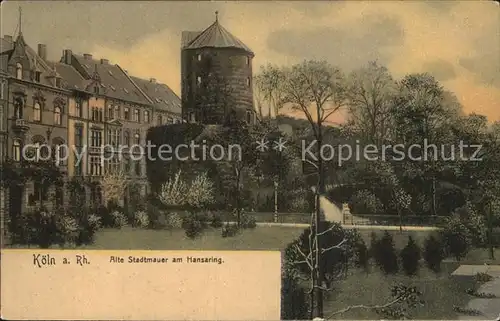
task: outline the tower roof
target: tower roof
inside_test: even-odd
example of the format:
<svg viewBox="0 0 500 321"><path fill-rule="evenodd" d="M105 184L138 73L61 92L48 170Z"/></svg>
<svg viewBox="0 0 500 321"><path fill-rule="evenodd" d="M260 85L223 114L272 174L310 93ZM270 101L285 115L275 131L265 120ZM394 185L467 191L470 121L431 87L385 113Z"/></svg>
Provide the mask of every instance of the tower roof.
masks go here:
<svg viewBox="0 0 500 321"><path fill-rule="evenodd" d="M206 29L185 45L185 49L213 48L236 48L241 49L251 54L254 52L249 48L240 40L233 35L223 27L219 23L217 17L215 22Z"/></svg>

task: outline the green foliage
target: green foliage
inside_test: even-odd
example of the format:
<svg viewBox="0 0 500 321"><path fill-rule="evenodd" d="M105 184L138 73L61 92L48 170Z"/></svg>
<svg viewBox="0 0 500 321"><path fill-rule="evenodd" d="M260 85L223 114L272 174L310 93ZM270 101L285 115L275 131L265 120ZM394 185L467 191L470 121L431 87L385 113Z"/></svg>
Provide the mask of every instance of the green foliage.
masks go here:
<svg viewBox="0 0 500 321"><path fill-rule="evenodd" d="M398 260L395 247L394 241L392 236L389 232L385 231L382 237L377 242L375 246L374 257L376 263L381 269L384 273L388 274L392 274L397 273L399 268L398 264Z"/></svg>
<svg viewBox="0 0 500 321"><path fill-rule="evenodd" d="M238 225L234 223L227 223L222 226L221 235L224 238L228 237L232 237L238 234L239 230Z"/></svg>
<svg viewBox="0 0 500 321"><path fill-rule="evenodd" d="M208 222L207 217L198 213L192 212L185 216L182 225L183 228L187 237L192 239L198 237L208 226Z"/></svg>
<svg viewBox="0 0 500 321"><path fill-rule="evenodd" d="M210 226L214 228L220 228L223 226L223 222L221 217L222 216L216 213L212 213L210 222Z"/></svg>
<svg viewBox="0 0 500 321"><path fill-rule="evenodd" d="M348 253L348 254L352 261L355 266L367 270L369 266L369 251L364 240L361 235L357 230L350 230L348 233L349 242L347 243L348 249L351 248L348 252L352 252L352 254Z"/></svg>
<svg viewBox="0 0 500 321"><path fill-rule="evenodd" d="M286 273L282 273L281 290L281 320L306 320L310 317L308 311L309 309L306 291L301 287L298 279Z"/></svg>
<svg viewBox="0 0 500 321"><path fill-rule="evenodd" d="M400 255L402 262L402 267L406 275L413 276L417 274L419 267L419 262L421 258L421 252L419 246L410 235L407 245L401 251Z"/></svg>
<svg viewBox="0 0 500 321"><path fill-rule="evenodd" d="M356 213L363 214L378 214L382 213L383 209L383 205L381 201L371 192L367 190L360 190L353 195L350 200L350 204L352 204L352 211Z"/></svg>
<svg viewBox="0 0 500 321"><path fill-rule="evenodd" d="M392 302L396 303L388 306L375 309L376 311L382 318L389 319L399 320L404 319L409 319L410 315L408 314L408 310L414 308L418 305L423 305L422 294L416 287L400 284L392 287L391 291L392 297Z"/></svg>
<svg viewBox="0 0 500 321"><path fill-rule="evenodd" d="M424 258L426 265L429 269L438 274L441 270L441 263L444 258L444 244L438 238L433 235L431 235L425 240L424 245L423 258Z"/></svg>
<svg viewBox="0 0 500 321"><path fill-rule="evenodd" d="M255 217L251 216L247 214L243 214L241 217L241 222L240 224L241 228L248 229L253 229L257 227Z"/></svg>
<svg viewBox="0 0 500 321"><path fill-rule="evenodd" d="M134 220L134 224L132 224L136 227L145 228L149 226L150 224L149 217L146 211L138 211L135 213Z"/></svg>
<svg viewBox="0 0 500 321"><path fill-rule="evenodd" d="M111 227L120 229L128 224L128 218L121 212L117 210L115 210L110 213L112 224L112 226Z"/></svg>
<svg viewBox="0 0 500 321"><path fill-rule="evenodd" d="M451 217L447 218L445 226L441 231L441 237L445 246L445 252L449 255L453 257L458 260L462 259L468 252L472 244L473 238L468 227L464 223L457 214Z"/></svg>

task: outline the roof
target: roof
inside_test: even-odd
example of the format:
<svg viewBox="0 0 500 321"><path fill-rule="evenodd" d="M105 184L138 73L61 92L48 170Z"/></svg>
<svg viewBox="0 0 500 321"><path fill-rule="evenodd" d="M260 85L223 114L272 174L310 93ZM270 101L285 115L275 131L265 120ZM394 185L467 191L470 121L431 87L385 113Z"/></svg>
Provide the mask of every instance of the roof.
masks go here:
<svg viewBox="0 0 500 321"><path fill-rule="evenodd" d="M182 31L181 38L181 48L183 48L193 41L196 37L202 33L202 31Z"/></svg>
<svg viewBox="0 0 500 321"><path fill-rule="evenodd" d="M131 76L131 78L135 84L139 87L142 92L148 96L154 106L159 110L167 111L172 113L179 114L181 113L181 100L167 85L143 79L137 77Z"/></svg>
<svg viewBox="0 0 500 321"><path fill-rule="evenodd" d="M86 86L88 85L89 81L84 78L73 66L59 62L55 63L48 63L54 65L58 73L61 75L62 79L63 87L67 89L85 90Z"/></svg>
<svg viewBox="0 0 500 321"><path fill-rule="evenodd" d="M127 74L117 65L106 63L102 63L98 60L86 58L83 56L73 54L73 57L86 71L91 76L96 70L100 78L101 85L105 95L112 98L143 104L151 104L147 97L146 98L134 84Z"/></svg>
<svg viewBox="0 0 500 321"><path fill-rule="evenodd" d="M40 83L44 85L53 86L53 83L47 78L49 77L60 76L56 69L46 61L39 56L38 56L37 52L27 45L21 33L15 41L8 40L4 37L1 41L1 46L2 58L0 59L1 63L1 69L6 72L8 62L13 54L15 54L16 50L19 46L23 47L30 64L30 68L36 68L36 70L41 72ZM18 44L16 47L16 42Z"/></svg>
<svg viewBox="0 0 500 321"><path fill-rule="evenodd" d="M213 48L236 48L241 49L249 53L253 54L252 50L245 45L242 41L237 38L219 24L218 19L216 21L192 40L183 48L186 49ZM186 37L195 35L191 32L186 33Z"/></svg>

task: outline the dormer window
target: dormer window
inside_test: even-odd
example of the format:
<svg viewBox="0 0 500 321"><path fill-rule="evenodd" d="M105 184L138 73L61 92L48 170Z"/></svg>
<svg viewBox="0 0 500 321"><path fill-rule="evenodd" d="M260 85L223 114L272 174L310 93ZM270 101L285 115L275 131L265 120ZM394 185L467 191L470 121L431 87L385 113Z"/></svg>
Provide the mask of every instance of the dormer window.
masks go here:
<svg viewBox="0 0 500 321"><path fill-rule="evenodd" d="M36 71L35 74L35 82L40 82L41 77L41 73L40 71Z"/></svg>
<svg viewBox="0 0 500 321"><path fill-rule="evenodd" d="M56 78L56 87L59 88L61 87L61 78Z"/></svg>
<svg viewBox="0 0 500 321"><path fill-rule="evenodd" d="M97 94L95 95L99 94L99 87L98 86L94 86L94 94Z"/></svg>
<svg viewBox="0 0 500 321"><path fill-rule="evenodd" d="M16 78L18 79L22 79L23 77L23 68L21 64L22 63L16 63Z"/></svg>

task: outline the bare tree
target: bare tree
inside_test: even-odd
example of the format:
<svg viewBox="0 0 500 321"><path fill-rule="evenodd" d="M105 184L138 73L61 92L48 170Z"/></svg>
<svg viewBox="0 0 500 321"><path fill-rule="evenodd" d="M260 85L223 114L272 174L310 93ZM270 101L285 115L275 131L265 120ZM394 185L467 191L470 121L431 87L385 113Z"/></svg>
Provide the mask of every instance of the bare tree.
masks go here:
<svg viewBox="0 0 500 321"><path fill-rule="evenodd" d="M348 100L348 106L350 119L350 123L360 135L375 144L380 144L383 140L388 138L390 123L392 97L396 88L395 82L387 69L376 62L370 62L367 66L359 69L351 73L347 80L347 85L346 96Z"/></svg>
<svg viewBox="0 0 500 321"><path fill-rule="evenodd" d="M259 74L254 78L254 86L261 95L261 99L267 102L268 108L268 114L269 118L278 116L281 110L284 106L286 102L285 99L285 92L283 87L286 81L285 76L280 67L270 64L266 66L262 66ZM260 108L262 108L259 103Z"/></svg>

